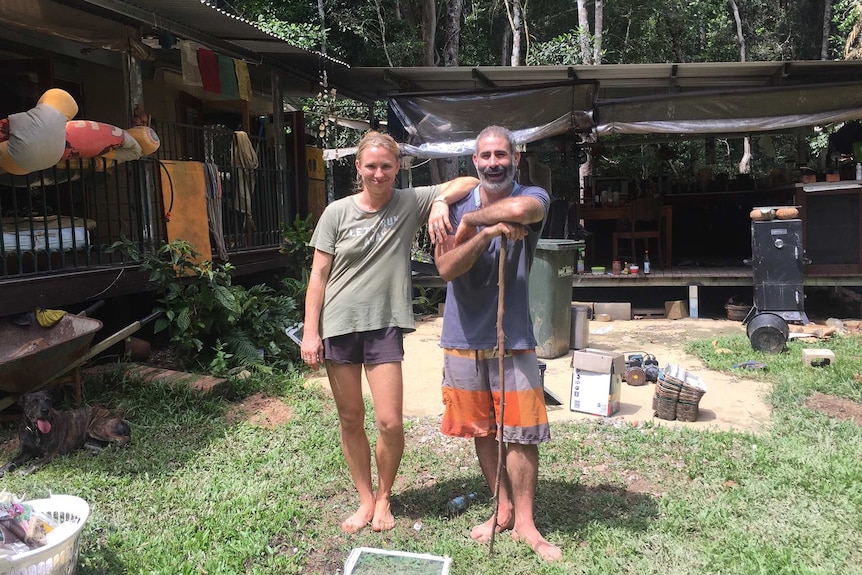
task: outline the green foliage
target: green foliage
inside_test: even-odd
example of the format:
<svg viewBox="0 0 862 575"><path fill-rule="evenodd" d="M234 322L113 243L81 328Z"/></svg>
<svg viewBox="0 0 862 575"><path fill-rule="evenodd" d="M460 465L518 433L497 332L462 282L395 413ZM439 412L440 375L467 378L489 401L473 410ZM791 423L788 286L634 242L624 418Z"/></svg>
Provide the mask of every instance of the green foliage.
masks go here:
<svg viewBox="0 0 862 575"><path fill-rule="evenodd" d="M731 371L743 378L765 378L778 382L772 393L772 402L775 407L782 410L795 411L804 398L816 392L844 397L856 402L862 402L862 386L857 380L862 372L862 357L857 353L862 340L859 336L833 337L828 340L818 342L817 347L831 349L840 360L829 366L818 368L803 365L801 360L802 350L812 345L796 340L788 341L785 351L776 355L754 351L745 335L718 339L717 347L708 341L692 342L686 346L686 351L701 358L710 369ZM766 373L734 369L733 365L748 360L761 361L767 365ZM715 347L730 349L732 353L717 353Z"/></svg>
<svg viewBox="0 0 862 575"><path fill-rule="evenodd" d="M312 24L304 23L290 23L261 15L256 19L256 24L262 29L282 38L295 46L308 50L315 50L321 41L322 33L319 27Z"/></svg>
<svg viewBox="0 0 862 575"><path fill-rule="evenodd" d="M727 2L710 0L663 0L652 2L617 0L603 3L603 63L738 61L740 55L734 19ZM324 0L327 53L356 66L412 66L424 64L420 13L423 3L385 0L358 3L345 0ZM749 0L738 2L748 61L819 59L822 36L823 2L790 2L786 0ZM533 0L524 4L529 64L580 64L578 39L579 25L576 4L568 0ZM459 61L462 66L497 65L507 62L511 31L505 3L466 0L462 9ZM300 46L320 49L323 36L316 2L240 0L234 3L248 19L256 20ZM840 58L845 38L859 17L853 0L834 1L829 58ZM443 3L437 2L437 54L449 40L444 33L446 15ZM594 2L587 2L590 28L594 25Z"/></svg>
<svg viewBox="0 0 862 575"><path fill-rule="evenodd" d="M545 42L531 44L530 51L527 57L527 65L580 65L584 63L581 57L580 44L580 31L565 33ZM590 39L590 45L594 42Z"/></svg>
<svg viewBox="0 0 862 575"><path fill-rule="evenodd" d="M436 315L438 312L438 304L445 302L445 289L441 288L429 287L418 285L414 287L415 295L412 301L413 309L415 315Z"/></svg>
<svg viewBox="0 0 862 575"><path fill-rule="evenodd" d="M838 0L834 2L832 23L835 33L832 40L833 47L838 44L837 48L839 52L843 51L844 41L848 36L856 23L858 23L860 18L860 6L858 0Z"/></svg>
<svg viewBox="0 0 862 575"><path fill-rule="evenodd" d="M281 226L282 244L280 248L280 253L288 255L287 271L289 276L295 278L302 277L303 270L310 270L313 256L313 250L309 245L313 232L312 216L309 214L305 219L295 216L292 226L283 222Z"/></svg>
<svg viewBox="0 0 862 575"><path fill-rule="evenodd" d="M284 332L285 327L297 323L301 318L301 307L297 301L297 285L291 295L279 294L271 287L261 284L247 288L232 283L231 271L233 267L228 263L217 265L208 260L198 261L198 254L189 242L176 240L160 247L155 253L142 254L126 243L119 243L116 247L123 249L149 273L149 279L157 286L159 310L164 312L154 325L154 332L169 330L171 343L180 357L187 361L194 359L222 372L240 366L266 371L276 368L291 369L299 352ZM293 280L302 286L302 280Z"/></svg>
<svg viewBox="0 0 862 575"><path fill-rule="evenodd" d="M753 355L743 335L718 340L731 354L716 354L710 340L691 344L714 369L730 370L733 362L761 358L770 365L766 374L739 370L740 387L756 378L770 381L774 408L770 424L757 433L715 430L709 425L673 426L664 422L635 424L622 417L551 423L554 440L540 447L540 472L536 493L537 525L547 539L561 547L563 559L550 565L540 562L524 543L503 534L496 541L494 554L468 536L471 528L493 514L494 502L469 442L439 433L439 418L408 418L405 422L405 449L394 497L397 528L382 534L367 528L351 536L340 531L341 520L356 508L357 498L339 447L339 424L333 401L297 374L257 374L236 384L247 395L265 389L273 402L290 408L290 417L273 428L237 416L243 404L197 395L188 388L118 377L95 394L89 375L84 378L87 399L118 408L132 424L132 443L121 449L107 448L95 458L81 451L56 459L34 474L10 473L3 478L5 490L35 498L53 493L74 493L89 502L92 512L83 530L76 574L89 575L109 573L318 574L339 572L351 548L362 546L446 555L452 559L451 575L543 574L634 575L859 573L862 562L862 494L860 490L862 431L857 424L807 408L804 400L816 390L860 401L862 389L852 376L862 372L858 338L837 338L817 344L834 350L840 361L826 368L802 368L800 343L791 341L787 352L772 356ZM471 492L479 496L463 515L450 517L444 507L454 495ZM12 426L0 428L0 458L11 459L16 444ZM372 442L377 438L371 407L366 425Z"/></svg>
<svg viewBox="0 0 862 575"><path fill-rule="evenodd" d="M411 259L419 262L430 263L433 261L434 247L427 232L427 223L424 223L413 237L411 248Z"/></svg>
<svg viewBox="0 0 862 575"><path fill-rule="evenodd" d="M228 349L235 355L235 363L242 366L266 369L273 367L284 369L290 368L298 351L285 333L285 327L295 324L301 319L303 310L294 296L276 293L274 289L261 284L241 291L238 299L239 313L229 325L222 336Z"/></svg>
<svg viewBox="0 0 862 575"><path fill-rule="evenodd" d="M655 2L618 0L603 3L602 63L627 63L739 61L740 51L734 18L727 2L708 0L662 0ZM420 3L385 0L357 4L346 0L324 0L327 53L356 66L422 65L422 52ZM738 3L748 61L819 59L822 36L823 2L789 2L785 0L754 0ZM562 0L532 0L525 4L526 60L529 65L581 65L579 38L581 33L575 3ZM508 64L511 33L505 3L464 1L461 23L459 63L464 67ZM267 0L240 0L234 4L248 19L264 18L272 30L279 30L300 46L320 48L323 36L316 2L278 2ZM367 106L330 93L322 85L320 97L303 100L307 134L325 133L317 144L331 148L355 145L362 132L340 126L327 118L344 117L359 119L369 117ZM855 0L837 0L834 5L828 58L841 58L844 41L860 17ZM337 198L352 190L352 159L328 162ZM782 167L785 159L796 163L795 152L778 150L779 156L767 158L754 153L755 163L760 156L764 166L753 165L753 175L760 178L773 167ZM714 173L737 173L733 167L742 155L742 139L730 140L724 166L714 167ZM680 159L672 166L646 166L646 174L669 173L678 174L694 167ZM449 39L444 35L446 15L441 2L437 2L437 55ZM378 102L371 116L386 118L385 103ZM595 2L587 2L590 26L594 25ZM595 30L587 30L591 47L596 40ZM694 150L679 157L703 155Z"/></svg>
<svg viewBox="0 0 862 575"><path fill-rule="evenodd" d="M626 177L636 182L661 176L672 183L696 186L699 181L699 169L710 168L713 175L723 174L732 180L739 172L739 164L744 151L743 137L715 138L714 162L707 162L704 137L669 142L660 136L655 140L647 137L639 144L624 136L611 135L602 138L599 147L593 149L594 161L594 173L609 177ZM761 135L753 135L750 140L753 153L750 172L753 178L766 178L777 168L795 168L798 159L796 134L770 134L768 139ZM828 143L828 133L808 138L809 156L808 164L812 167L816 166L816 159Z"/></svg>
<svg viewBox="0 0 862 575"><path fill-rule="evenodd" d="M311 10L289 6L285 3L262 0L244 0L235 4L240 10L239 15L253 22L260 28L285 40L295 46L308 50L316 50L320 46L323 35L319 22L307 21L315 14Z"/></svg>
<svg viewBox="0 0 862 575"><path fill-rule="evenodd" d="M233 354L227 353L224 349L224 344L218 339L213 350L215 354L209 364L209 373L218 377L227 377L229 374L229 366L227 360L231 358Z"/></svg>

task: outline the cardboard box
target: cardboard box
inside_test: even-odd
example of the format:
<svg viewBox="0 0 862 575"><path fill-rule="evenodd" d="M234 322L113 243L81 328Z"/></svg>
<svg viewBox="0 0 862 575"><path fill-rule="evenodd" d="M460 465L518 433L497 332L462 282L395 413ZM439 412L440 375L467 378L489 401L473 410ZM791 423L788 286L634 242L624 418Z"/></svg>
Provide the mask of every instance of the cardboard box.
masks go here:
<svg viewBox="0 0 862 575"><path fill-rule="evenodd" d="M611 416L619 410L622 384L622 378L625 368L624 355L616 353L593 349L573 351L573 371L570 401L570 411L574 411L603 416Z"/></svg>
<svg viewBox="0 0 862 575"><path fill-rule="evenodd" d="M594 315L605 314L610 314L612 321L626 321L632 319L631 304L630 302L596 302L594 305Z"/></svg>
<svg viewBox="0 0 862 575"><path fill-rule="evenodd" d="M689 317L688 304L686 300L677 300L673 301L665 301L665 314L667 319L680 319Z"/></svg>

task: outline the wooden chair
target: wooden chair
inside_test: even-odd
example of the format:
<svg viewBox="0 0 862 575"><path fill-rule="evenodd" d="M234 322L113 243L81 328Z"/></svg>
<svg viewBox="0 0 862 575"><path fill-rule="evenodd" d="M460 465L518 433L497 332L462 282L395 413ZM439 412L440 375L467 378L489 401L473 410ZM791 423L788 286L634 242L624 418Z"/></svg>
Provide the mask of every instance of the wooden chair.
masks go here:
<svg viewBox="0 0 862 575"><path fill-rule="evenodd" d="M628 230L613 232L613 260L619 260L619 241L629 239L632 257L635 262L642 256L637 250L637 240L644 240L644 250L649 249L649 239L656 239L659 266L664 266L662 243L663 234L662 225L662 203L660 199L646 198L631 200L629 205Z"/></svg>

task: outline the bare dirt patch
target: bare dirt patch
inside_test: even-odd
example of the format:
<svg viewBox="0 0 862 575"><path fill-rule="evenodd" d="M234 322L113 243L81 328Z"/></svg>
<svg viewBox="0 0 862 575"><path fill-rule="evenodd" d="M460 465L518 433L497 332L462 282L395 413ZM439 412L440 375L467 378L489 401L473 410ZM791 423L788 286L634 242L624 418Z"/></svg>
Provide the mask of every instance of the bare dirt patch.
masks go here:
<svg viewBox="0 0 862 575"><path fill-rule="evenodd" d="M851 421L858 425L862 426L862 405L851 400L817 392L809 397L805 403L806 407L819 412L827 416L847 421Z"/></svg>
<svg viewBox="0 0 862 575"><path fill-rule="evenodd" d="M652 421L668 426L701 429L734 429L758 433L769 420L770 409L764 400L770 384L765 380L759 381L741 377L737 374L711 371L697 358L685 353L686 342L696 339L718 340L725 336L746 334L741 322L688 318L679 320L653 319L604 322L590 321L589 347L619 353L642 352L654 355L661 365L674 364L701 376L709 389L700 403L697 422L655 420L652 407L654 385L634 386L622 385L620 410L610 419L632 423ZM404 415L408 418L431 416L440 418L444 410L440 388L442 374L442 351L439 346L443 318L429 317L416 322L416 331L405 336L404 389ZM597 419L597 416L569 410L572 375L571 354L567 353L560 357L542 360L546 365L544 376L545 389L560 398L562 405L547 407L550 422ZM329 390L329 384L324 369L309 375L308 383ZM367 384L363 382L364 393L369 393Z"/></svg>
<svg viewBox="0 0 862 575"><path fill-rule="evenodd" d="M306 562L303 572L328 574L329 573L340 573L344 565L345 559L345 555L342 549L343 542L340 538L330 537L328 540L315 544L313 549Z"/></svg>
<svg viewBox="0 0 862 575"><path fill-rule="evenodd" d="M281 399L267 396L261 393L256 393L243 399L229 407L227 415L228 422L232 424L242 421L247 422L251 425L264 428L274 428L289 421L293 415L292 409L283 403Z"/></svg>

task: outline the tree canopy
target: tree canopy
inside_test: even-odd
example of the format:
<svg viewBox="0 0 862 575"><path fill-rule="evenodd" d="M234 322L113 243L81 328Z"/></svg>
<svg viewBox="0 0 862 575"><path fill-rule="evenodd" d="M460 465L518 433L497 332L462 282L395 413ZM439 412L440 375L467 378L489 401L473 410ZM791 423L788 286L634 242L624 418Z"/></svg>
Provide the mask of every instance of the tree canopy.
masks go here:
<svg viewBox="0 0 862 575"><path fill-rule="evenodd" d="M222 9L232 10L301 47L320 51L354 66L451 66L619 64L669 62L758 61L862 58L862 0L652 0L460 0L230 0L219 0ZM306 106L313 132L329 123L320 119L334 113L365 118L355 104L329 99L325 102L311 100ZM353 144L346 135L324 130L324 142L329 148ZM727 146L729 166L743 153ZM435 167L434 179L439 179L447 168ZM644 155L640 154L640 169L645 170Z"/></svg>
<svg viewBox="0 0 862 575"><path fill-rule="evenodd" d="M842 59L845 41L860 17L857 0L750 0L735 2L724 0L616 0L609 2L598 0L468 0L235 0L229 8L302 47L322 50L355 66L397 66L444 65L444 55L456 32L459 65L508 65L513 41L513 16L522 20L514 32L520 35L520 63L557 64L738 61L740 52L733 5L738 9L741 32L748 60ZM585 38L592 49L600 37L600 61L585 61L580 43ZM582 5L588 21L581 23L578 6ZM825 36L827 51L822 53Z"/></svg>

